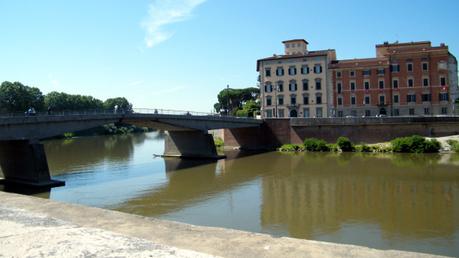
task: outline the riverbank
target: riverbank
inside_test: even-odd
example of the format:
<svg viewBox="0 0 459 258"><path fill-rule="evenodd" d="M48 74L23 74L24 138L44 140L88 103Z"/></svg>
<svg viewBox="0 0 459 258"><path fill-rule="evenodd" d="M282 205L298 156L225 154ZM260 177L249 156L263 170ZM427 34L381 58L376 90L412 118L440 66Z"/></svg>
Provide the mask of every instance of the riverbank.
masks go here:
<svg viewBox="0 0 459 258"><path fill-rule="evenodd" d="M197 226L181 223L161 220L102 209L58 202L39 198L8 193L0 192L0 226L2 230L0 237L1 254L8 256L52 256L57 257L78 255L108 257L118 256L155 257L205 257L212 256L235 257L396 257L441 257L434 255L392 250L380 250L358 246L297 239L285 237L275 238L268 235L221 228Z"/></svg>

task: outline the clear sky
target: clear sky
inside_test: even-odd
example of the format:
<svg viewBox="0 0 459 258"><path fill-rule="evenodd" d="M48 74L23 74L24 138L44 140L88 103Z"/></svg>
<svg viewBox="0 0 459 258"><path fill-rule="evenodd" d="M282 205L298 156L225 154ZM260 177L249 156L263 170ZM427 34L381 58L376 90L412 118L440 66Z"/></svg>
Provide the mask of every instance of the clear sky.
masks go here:
<svg viewBox="0 0 459 258"><path fill-rule="evenodd" d="M51 0L0 0L0 81L20 81L27 85L39 87L43 92L57 91L94 96L103 100L110 97L125 96L137 107L178 109L210 112L218 92L228 84L236 88L257 86L256 59L283 53L281 41L294 38L304 38L310 43L309 50L335 48L339 59L366 57L373 57L375 53L374 45L382 42L431 40L435 46L442 42L448 44L452 53L459 57L459 0L393 0L379 1L357 0L313 0L134 0L81 0L73 1Z"/></svg>

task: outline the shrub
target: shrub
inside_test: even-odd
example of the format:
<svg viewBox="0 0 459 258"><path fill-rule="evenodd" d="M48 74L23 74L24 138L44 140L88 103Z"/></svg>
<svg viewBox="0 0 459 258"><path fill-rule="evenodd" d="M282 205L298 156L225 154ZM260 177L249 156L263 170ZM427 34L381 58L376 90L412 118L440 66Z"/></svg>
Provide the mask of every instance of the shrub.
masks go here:
<svg viewBox="0 0 459 258"><path fill-rule="evenodd" d="M334 152L338 152L339 150L338 145L336 144L327 144L327 146L329 150L329 151Z"/></svg>
<svg viewBox="0 0 459 258"><path fill-rule="evenodd" d="M224 146L224 142L220 137L216 137L215 139L214 137L214 143L217 148L223 147Z"/></svg>
<svg viewBox="0 0 459 258"><path fill-rule="evenodd" d="M411 153L433 153L438 152L440 148L440 144L437 140L433 139L431 140L427 140L423 137L417 135L413 135L413 136L397 138L391 141L391 147L394 152Z"/></svg>
<svg viewBox="0 0 459 258"><path fill-rule="evenodd" d="M72 138L76 135L72 132L66 132L68 133L64 133L63 136L63 137L67 139Z"/></svg>
<svg viewBox="0 0 459 258"><path fill-rule="evenodd" d="M279 151L284 152L297 152L304 151L304 146L303 146L299 144L283 144L279 149Z"/></svg>
<svg viewBox="0 0 459 258"><path fill-rule="evenodd" d="M354 147L351 141L346 137L339 137L337 140L337 144L341 151L346 152L350 152L354 150Z"/></svg>
<svg viewBox="0 0 459 258"><path fill-rule="evenodd" d="M305 150L310 151L329 151L330 149L327 145L327 144L324 140L313 138L308 138L304 140L304 146Z"/></svg>
<svg viewBox="0 0 459 258"><path fill-rule="evenodd" d="M373 148L367 145L363 144L361 145L357 145L355 146L355 150L358 152L373 152Z"/></svg>
<svg viewBox="0 0 459 258"><path fill-rule="evenodd" d="M451 139L447 140L447 142L450 146L452 151L457 152L455 153L459 153L459 141Z"/></svg>

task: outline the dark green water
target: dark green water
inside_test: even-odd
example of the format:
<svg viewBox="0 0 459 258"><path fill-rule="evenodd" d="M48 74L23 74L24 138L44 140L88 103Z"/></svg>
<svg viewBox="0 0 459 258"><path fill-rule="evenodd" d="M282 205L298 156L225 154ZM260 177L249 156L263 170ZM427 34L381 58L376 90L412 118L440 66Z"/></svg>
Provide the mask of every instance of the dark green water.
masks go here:
<svg viewBox="0 0 459 258"><path fill-rule="evenodd" d="M224 227L291 237L360 245L381 249L399 249L455 256L459 256L459 155L393 155L309 153L297 155L283 154L274 152L248 155L235 152L228 153L228 159L207 163L170 159L154 158L153 154L162 154L163 142L161 135L150 133L127 136L92 137L69 140L54 140L46 142L46 152L54 178L67 181L65 186L40 195L57 200L106 208L131 213L200 225Z"/></svg>

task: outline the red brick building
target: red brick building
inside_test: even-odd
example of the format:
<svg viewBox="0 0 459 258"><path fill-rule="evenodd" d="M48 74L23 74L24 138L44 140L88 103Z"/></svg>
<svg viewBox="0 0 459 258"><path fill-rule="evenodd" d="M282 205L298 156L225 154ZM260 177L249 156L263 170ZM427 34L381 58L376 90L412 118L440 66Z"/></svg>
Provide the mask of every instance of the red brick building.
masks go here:
<svg viewBox="0 0 459 258"><path fill-rule="evenodd" d="M443 44L433 47L429 41L424 42L396 43L376 45L376 58L341 60L332 61L330 68L332 72L334 111L334 116L340 117L347 116L365 116L386 115L390 116L437 115L449 115L454 114L454 100L458 97L457 60L449 51L447 46Z"/></svg>

